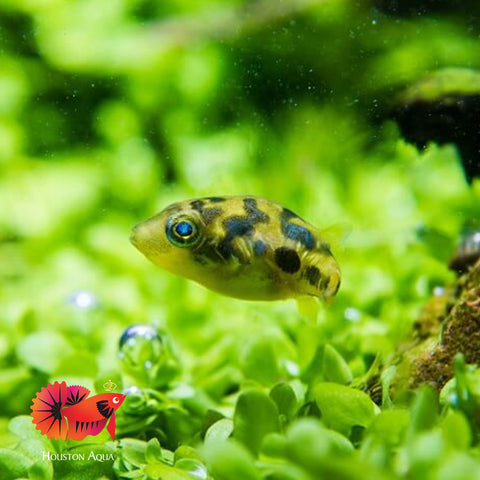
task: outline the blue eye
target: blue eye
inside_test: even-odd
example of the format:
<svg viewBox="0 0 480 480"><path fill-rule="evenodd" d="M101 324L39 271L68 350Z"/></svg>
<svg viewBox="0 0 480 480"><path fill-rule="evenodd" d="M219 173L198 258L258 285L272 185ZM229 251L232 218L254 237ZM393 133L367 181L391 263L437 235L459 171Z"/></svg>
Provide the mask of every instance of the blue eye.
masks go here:
<svg viewBox="0 0 480 480"><path fill-rule="evenodd" d="M193 232L193 226L189 223L185 221L180 221L182 222L177 223L174 228L177 235L181 237L189 237Z"/></svg>
<svg viewBox="0 0 480 480"><path fill-rule="evenodd" d="M180 247L188 247L194 245L199 238L199 232L195 223L189 218L182 217L172 218L168 219L166 226L166 235L169 241L174 245Z"/></svg>

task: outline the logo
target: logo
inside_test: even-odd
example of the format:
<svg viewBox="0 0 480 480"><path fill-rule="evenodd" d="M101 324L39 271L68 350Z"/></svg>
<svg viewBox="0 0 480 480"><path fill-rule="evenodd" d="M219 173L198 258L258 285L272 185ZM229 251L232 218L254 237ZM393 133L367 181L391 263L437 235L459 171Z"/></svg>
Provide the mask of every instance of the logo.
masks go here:
<svg viewBox="0 0 480 480"><path fill-rule="evenodd" d="M49 438L60 439L64 440L69 439L82 440L88 435L96 436L103 430L108 423L107 430L114 441L115 434L115 412L120 406L125 398L124 394L106 393L88 397L91 391L84 387L76 385L67 387L66 382L60 383L56 382L41 389L33 400L31 415L36 428ZM117 386L110 380L106 383L111 391Z"/></svg>
<svg viewBox="0 0 480 480"><path fill-rule="evenodd" d="M105 391L109 392L115 390L117 386L116 384L109 379L108 382L104 383L103 386L105 390Z"/></svg>

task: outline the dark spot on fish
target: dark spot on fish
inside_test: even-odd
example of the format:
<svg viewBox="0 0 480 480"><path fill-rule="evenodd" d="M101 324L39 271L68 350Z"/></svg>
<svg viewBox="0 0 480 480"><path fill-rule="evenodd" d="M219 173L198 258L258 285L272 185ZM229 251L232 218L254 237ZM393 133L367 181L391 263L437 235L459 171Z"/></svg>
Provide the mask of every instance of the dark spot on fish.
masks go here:
<svg viewBox="0 0 480 480"><path fill-rule="evenodd" d="M197 211L200 212L201 212L205 204L206 203L201 200L195 200L189 203L192 209Z"/></svg>
<svg viewBox="0 0 480 480"><path fill-rule="evenodd" d="M206 257L205 255L201 254L194 254L192 257L195 262L200 264L201 265L205 266L208 263L205 257Z"/></svg>
<svg viewBox="0 0 480 480"><path fill-rule="evenodd" d="M205 197L206 200L208 200L213 203L217 203L224 202L226 199L223 197L213 196L211 197Z"/></svg>
<svg viewBox="0 0 480 480"><path fill-rule="evenodd" d="M330 245L327 243L321 243L319 247L319 251L320 249L321 253L323 253L330 256L334 256L333 255L330 249Z"/></svg>
<svg viewBox="0 0 480 480"><path fill-rule="evenodd" d="M312 233L306 228L302 226L296 224L290 223L286 223L283 227L283 232L286 237L294 241L300 242L303 245L308 249L313 249L315 245L315 239Z"/></svg>
<svg viewBox="0 0 480 480"><path fill-rule="evenodd" d="M300 269L301 263L300 259L296 251L292 249L285 247L280 247L275 250L275 262L284 272L292 274L296 272Z"/></svg>
<svg viewBox="0 0 480 480"><path fill-rule="evenodd" d="M323 291L324 290L326 290L330 280L330 278L325 276L322 276L320 282L319 286L318 288Z"/></svg>
<svg viewBox="0 0 480 480"><path fill-rule="evenodd" d="M227 261L232 255L238 258L241 257L240 253L235 251L233 244L234 238L239 237L251 236L254 232L256 223L268 222L269 218L267 214L258 209L256 200L252 198L246 198L244 201L245 216L239 216L235 215L225 219L223 223L225 230L225 236L220 242L218 246L218 251L223 258Z"/></svg>
<svg viewBox="0 0 480 480"><path fill-rule="evenodd" d="M342 281L338 280L337 284L333 293L333 295L334 297L337 293L340 287L341 282Z"/></svg>
<svg viewBox="0 0 480 480"><path fill-rule="evenodd" d="M282 219L286 219L284 220L287 221L293 218L304 220L299 217L299 216L289 209L284 207L282 211Z"/></svg>
<svg viewBox="0 0 480 480"><path fill-rule="evenodd" d="M242 217L235 216L225 220L224 224L227 233L227 237L232 239L237 236L242 236L251 235L254 230L254 223L249 219Z"/></svg>
<svg viewBox="0 0 480 480"><path fill-rule="evenodd" d="M260 222L267 222L269 219L268 215L260 210L258 208L256 199L252 198L245 198L243 202L244 202L244 208L246 212L248 217L251 221L255 223Z"/></svg>
<svg viewBox="0 0 480 480"><path fill-rule="evenodd" d="M221 241L218 247L218 251L222 259L226 261L227 260L234 254L234 249L230 242L224 240L222 241Z"/></svg>
<svg viewBox="0 0 480 480"><path fill-rule="evenodd" d="M257 256L263 256L266 252L267 251L267 247L264 242L260 240L256 240L254 243L253 247L253 251L256 257Z"/></svg>
<svg viewBox="0 0 480 480"><path fill-rule="evenodd" d="M315 266L309 266L307 267L306 267L304 272L302 276L303 277L308 281L310 285L317 287L321 277L320 270Z"/></svg>
<svg viewBox="0 0 480 480"><path fill-rule="evenodd" d="M212 221L223 212L220 208L211 208L205 207L205 202L202 200L195 200L190 203L191 208L196 211L199 212L206 224L208 224Z"/></svg>
<svg viewBox="0 0 480 480"><path fill-rule="evenodd" d="M208 224L214 220L217 216L221 215L222 211L220 208L205 208L200 211L202 217L206 224Z"/></svg>
<svg viewBox="0 0 480 480"><path fill-rule="evenodd" d="M197 249L193 250L193 260L202 265L206 265L212 262L216 263L225 261L224 255L218 250L217 246L211 243L202 243Z"/></svg>
<svg viewBox="0 0 480 480"><path fill-rule="evenodd" d="M293 212L287 208L283 208L281 215L281 226L282 232L285 236L287 238L300 243L307 249L313 249L316 243L315 238L312 232L307 228L298 224L289 222L292 219L296 219L300 221L304 222L304 220Z"/></svg>
<svg viewBox="0 0 480 480"><path fill-rule="evenodd" d="M236 237L251 236L254 231L254 225L252 221L245 217L237 216L233 216L223 221L226 233L226 235L223 240L219 243L218 250L222 257L227 260L233 255L237 256L232 243Z"/></svg>

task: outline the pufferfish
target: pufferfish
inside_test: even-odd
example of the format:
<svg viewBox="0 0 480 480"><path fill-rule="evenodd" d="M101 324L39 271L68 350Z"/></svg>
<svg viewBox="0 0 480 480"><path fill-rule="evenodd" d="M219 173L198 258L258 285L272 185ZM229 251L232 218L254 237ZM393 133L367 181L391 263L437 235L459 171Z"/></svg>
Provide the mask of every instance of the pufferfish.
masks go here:
<svg viewBox="0 0 480 480"><path fill-rule="evenodd" d="M329 301L336 295L340 285L340 270L327 242L319 231L292 211L266 199L250 196L224 196L195 199L171 204L155 216L135 226L132 231L131 240L134 246L156 265L170 272L187 278L223 295L248 300L277 300L313 296Z"/></svg>

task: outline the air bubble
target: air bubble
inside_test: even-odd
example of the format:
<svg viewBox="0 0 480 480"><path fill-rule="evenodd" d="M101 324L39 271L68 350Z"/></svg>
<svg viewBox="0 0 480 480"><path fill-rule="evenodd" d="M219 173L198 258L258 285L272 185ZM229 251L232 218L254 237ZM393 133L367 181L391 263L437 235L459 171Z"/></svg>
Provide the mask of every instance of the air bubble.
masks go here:
<svg viewBox="0 0 480 480"><path fill-rule="evenodd" d="M92 310L98 307L99 303L97 297L93 293L86 291L79 291L71 294L67 299L68 303L77 308L84 310Z"/></svg>
<svg viewBox="0 0 480 480"><path fill-rule="evenodd" d="M134 383L138 385L158 388L167 385L179 373L179 363L171 348L167 335L159 333L157 329L150 325L140 324L129 326L120 337L119 346L119 357L121 360L125 371L130 374Z"/></svg>

